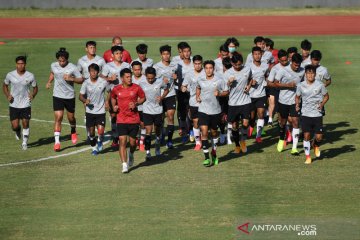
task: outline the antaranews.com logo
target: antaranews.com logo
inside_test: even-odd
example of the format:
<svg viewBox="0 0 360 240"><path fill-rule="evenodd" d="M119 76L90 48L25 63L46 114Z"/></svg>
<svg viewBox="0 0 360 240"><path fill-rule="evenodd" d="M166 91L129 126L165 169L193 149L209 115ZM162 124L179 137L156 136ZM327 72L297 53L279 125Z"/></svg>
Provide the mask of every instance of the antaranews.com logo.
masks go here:
<svg viewBox="0 0 360 240"><path fill-rule="evenodd" d="M237 229L243 233L248 235L253 234L257 232L288 232L286 233L293 232L300 236L316 236L317 234L317 228L315 224L308 225L298 224L252 224L249 222L243 224L238 226Z"/></svg>

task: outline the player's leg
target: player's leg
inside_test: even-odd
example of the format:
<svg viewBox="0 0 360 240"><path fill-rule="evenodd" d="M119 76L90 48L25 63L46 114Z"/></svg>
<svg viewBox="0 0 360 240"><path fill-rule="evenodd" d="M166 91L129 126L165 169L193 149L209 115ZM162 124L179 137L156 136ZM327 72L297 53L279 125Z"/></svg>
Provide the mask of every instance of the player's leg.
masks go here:
<svg viewBox="0 0 360 240"><path fill-rule="evenodd" d="M111 120L111 124L112 138L112 142L111 146L114 148L118 148L119 146L119 142L118 144L119 138L117 131L116 117L116 113L114 113L110 112Z"/></svg>
<svg viewBox="0 0 360 240"><path fill-rule="evenodd" d="M209 128L208 129L209 120L209 116L204 113L200 112L199 115L199 120L198 125L199 123L201 133L202 147L205 159L203 162L203 165L206 166L210 166L211 164L211 162L209 152L208 132Z"/></svg>
<svg viewBox="0 0 360 240"><path fill-rule="evenodd" d="M23 126L22 134L23 140L22 144L22 148L23 150L27 150L27 145L29 137L30 131L29 125L30 123L30 117L31 111L30 114L25 114L26 116L27 117L23 116L22 121L22 128ZM24 110L27 112L30 110Z"/></svg>
<svg viewBox="0 0 360 240"><path fill-rule="evenodd" d="M264 124L265 106L265 102L263 102L263 106L261 103L260 105L262 106L258 106L256 112L257 110L257 130L256 141L257 143L261 143L262 141L261 137L263 128L264 128ZM265 101L265 98L264 99Z"/></svg>
<svg viewBox="0 0 360 240"><path fill-rule="evenodd" d="M295 108L295 104L290 106L290 115L292 123L293 130L292 131L292 137L293 143L292 147L291 154L296 155L300 154L299 153L297 149L298 142L299 138L300 131L299 126L299 115L296 111Z"/></svg>
<svg viewBox="0 0 360 240"><path fill-rule="evenodd" d="M86 114L86 123L89 136L90 144L92 148L92 153L90 153L94 156L98 155L97 143L97 139L95 133L95 125L90 123L92 123L95 122L91 119L90 118L88 114Z"/></svg>
<svg viewBox="0 0 360 240"><path fill-rule="evenodd" d="M145 141L146 131L143 120L143 115L142 110L140 113L139 111L140 119L140 135L139 150L141 151L145 151Z"/></svg>
<svg viewBox="0 0 360 240"><path fill-rule="evenodd" d="M163 121L162 114L156 114L158 115L154 115L154 129L156 138L155 143L155 155L157 156L161 155L160 148L160 142L161 132L163 124Z"/></svg>
<svg viewBox="0 0 360 240"><path fill-rule="evenodd" d="M13 108L10 107L10 121L12 130L15 132L15 136L17 140L20 140L21 138L21 127L19 121L20 121L20 117L18 113L17 109Z"/></svg>
<svg viewBox="0 0 360 240"><path fill-rule="evenodd" d="M67 116L71 129L71 139L73 144L76 144L77 142L76 124L75 111L75 98L73 99L69 99L65 100L65 106L64 106L67 111Z"/></svg>
<svg viewBox="0 0 360 240"><path fill-rule="evenodd" d="M153 125L154 121L153 120L152 115L144 113L143 114L144 124L146 132L145 135L145 146L146 156L145 160L148 161L151 159L151 155L150 151L151 145L151 134L153 129Z"/></svg>
<svg viewBox="0 0 360 240"><path fill-rule="evenodd" d="M250 115L248 131L248 137L250 138L252 136L255 125L256 119L256 107L255 103L256 103L254 99L252 99L252 105Z"/></svg>
<svg viewBox="0 0 360 240"><path fill-rule="evenodd" d="M283 151L284 147L285 138L286 134L286 124L289 114L289 107L288 105L280 104L279 102L279 142L278 140L277 148L278 152L279 152Z"/></svg>
<svg viewBox="0 0 360 240"><path fill-rule="evenodd" d="M127 173L128 171L128 163L127 158L128 160L126 147L127 145L127 137L129 136L125 135L119 134L119 151L120 159L122 163L122 173ZM126 128L126 132L125 130L124 133L127 132L128 125L126 124L125 124L121 126L124 126L122 127Z"/></svg>
<svg viewBox="0 0 360 240"><path fill-rule="evenodd" d="M175 108L173 109L168 109L167 112L167 137L168 137L166 146L168 147L166 148L172 149L173 147L173 140L174 128L174 124Z"/></svg>
<svg viewBox="0 0 360 240"><path fill-rule="evenodd" d="M55 111L54 114L54 135L55 141L54 150L56 151L60 151L60 135L62 127L61 124L63 119L64 111L62 110L63 111L59 110L61 111Z"/></svg>
<svg viewBox="0 0 360 240"><path fill-rule="evenodd" d="M134 163L134 153L137 147L136 141L136 137L137 133L139 130L139 125L137 124L130 124L129 135L129 141L130 145L128 161L128 167L132 167Z"/></svg>
<svg viewBox="0 0 360 240"><path fill-rule="evenodd" d="M104 113L105 114L100 114L96 115L96 121L98 136L98 143L97 141L98 150L99 152L103 150L104 133L106 124L106 114Z"/></svg>
<svg viewBox="0 0 360 240"><path fill-rule="evenodd" d="M315 155L317 158L320 157L321 154L320 149L320 145L322 141L323 137L323 117L318 117L314 118L314 125L315 137L313 145L314 145L314 149Z"/></svg>

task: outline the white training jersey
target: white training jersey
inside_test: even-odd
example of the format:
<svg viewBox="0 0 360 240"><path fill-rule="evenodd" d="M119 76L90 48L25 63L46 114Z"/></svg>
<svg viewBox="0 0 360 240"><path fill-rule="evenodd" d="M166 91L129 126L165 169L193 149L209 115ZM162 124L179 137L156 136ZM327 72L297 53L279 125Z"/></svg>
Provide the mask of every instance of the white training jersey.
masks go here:
<svg viewBox="0 0 360 240"><path fill-rule="evenodd" d="M51 71L54 75L54 81L53 96L59 98L66 99L70 99L75 98L74 83L75 82L69 81L65 81L64 79L64 75L71 75L77 78L83 77L75 65L71 63L68 63L65 67L61 67L59 63L55 62L51 64Z"/></svg>
<svg viewBox="0 0 360 240"><path fill-rule="evenodd" d="M105 60L101 57L97 55L94 58L90 59L85 55L78 60L77 65L78 70L82 73L83 78L87 79L88 78L90 77L88 69L89 65L93 63L97 64L100 67L100 73L102 69L106 64Z"/></svg>

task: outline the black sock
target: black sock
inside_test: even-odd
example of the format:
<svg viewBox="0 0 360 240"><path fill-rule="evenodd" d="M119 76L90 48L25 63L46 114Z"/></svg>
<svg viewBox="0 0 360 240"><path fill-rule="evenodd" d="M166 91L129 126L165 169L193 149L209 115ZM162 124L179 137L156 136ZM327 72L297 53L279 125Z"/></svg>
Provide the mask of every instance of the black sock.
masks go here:
<svg viewBox="0 0 360 240"><path fill-rule="evenodd" d="M316 137L314 140L314 147L320 147L321 142L316 140Z"/></svg>
<svg viewBox="0 0 360 240"><path fill-rule="evenodd" d="M174 125L169 125L167 126L168 134L168 141L172 141L174 130Z"/></svg>
<svg viewBox="0 0 360 240"><path fill-rule="evenodd" d="M150 135L146 135L145 138L145 150L150 150L151 144L151 136Z"/></svg>
<svg viewBox="0 0 360 240"><path fill-rule="evenodd" d="M210 158L209 153L209 144L207 138L206 140L202 140L202 147L205 158L205 159L209 159Z"/></svg>
<svg viewBox="0 0 360 240"><path fill-rule="evenodd" d="M72 125L71 126L71 134L77 133L76 132L76 126Z"/></svg>
<svg viewBox="0 0 360 240"><path fill-rule="evenodd" d="M97 137L93 136L90 136L90 144L93 148L96 144L97 142Z"/></svg>
<svg viewBox="0 0 360 240"><path fill-rule="evenodd" d="M240 131L232 129L232 133L233 139L235 143L235 144L238 148L240 145L239 141L240 143L240 139L239 132Z"/></svg>
<svg viewBox="0 0 360 240"><path fill-rule="evenodd" d="M221 123L219 127L220 129L221 134L225 134L225 129L226 123Z"/></svg>
<svg viewBox="0 0 360 240"><path fill-rule="evenodd" d="M280 125L279 127L279 134L280 140L284 140L286 135L285 126L281 127Z"/></svg>

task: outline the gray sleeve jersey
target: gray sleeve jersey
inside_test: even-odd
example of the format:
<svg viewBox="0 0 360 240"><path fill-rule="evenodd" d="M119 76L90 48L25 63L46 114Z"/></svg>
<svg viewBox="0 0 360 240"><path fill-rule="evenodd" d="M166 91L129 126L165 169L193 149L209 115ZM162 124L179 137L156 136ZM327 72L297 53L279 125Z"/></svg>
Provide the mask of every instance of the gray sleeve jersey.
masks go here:
<svg viewBox="0 0 360 240"><path fill-rule="evenodd" d="M173 61L173 64L177 65L181 60L180 56L178 55L176 56L174 56L171 61L172 63Z"/></svg>
<svg viewBox="0 0 360 240"><path fill-rule="evenodd" d="M90 102L94 107L92 109L87 106L86 108L86 112L88 113L95 114L104 114L105 112L105 90L106 92L108 86L108 82L104 79L99 77L95 83L91 82L91 80L90 79L86 79L83 83L80 90L80 93L86 95Z"/></svg>
<svg viewBox="0 0 360 240"><path fill-rule="evenodd" d="M163 112L163 108L161 104L162 103L158 103L156 98L160 96L161 96L161 90L163 89L167 89L168 86L164 83L162 78L157 78L152 84L148 83L148 81L141 82L140 85L144 92L146 97L146 101L143 104L143 113L154 115L156 114L160 114Z"/></svg>
<svg viewBox="0 0 360 240"><path fill-rule="evenodd" d="M141 88L141 83L144 82L146 82L147 81L145 76L144 75L140 75L142 76L138 79L137 80L133 74L132 77L132 83L139 85ZM138 110L139 111L143 111L143 106L142 104L137 106Z"/></svg>
<svg viewBox="0 0 360 240"><path fill-rule="evenodd" d="M271 69L267 80L270 82L274 82L275 81L275 77L278 71L284 67L279 63L277 64Z"/></svg>
<svg viewBox="0 0 360 240"><path fill-rule="evenodd" d="M251 103L251 99L249 94L244 92L250 78L251 79L252 78L251 74L251 70L249 67L245 66L241 71L236 71L232 68L225 72L225 73L224 77L226 82L228 82L230 78L235 78L235 79L232 83L229 88L230 91L229 96L229 106L238 106L245 105Z"/></svg>
<svg viewBox="0 0 360 240"><path fill-rule="evenodd" d="M181 86L184 79L188 73L193 71L194 67L192 60L189 64L185 64L182 59L178 64L177 66L177 70L176 71L178 79L177 82L177 86L175 88L177 89L178 86Z"/></svg>
<svg viewBox="0 0 360 240"><path fill-rule="evenodd" d="M331 79L331 76L328 71L327 68L320 65L317 69L316 72L315 80L318 81L322 82L323 83L327 80Z"/></svg>
<svg viewBox="0 0 360 240"><path fill-rule="evenodd" d="M222 58L220 57L214 60L215 64L215 71L221 73L223 73L223 67Z"/></svg>
<svg viewBox="0 0 360 240"><path fill-rule="evenodd" d="M305 66L311 64L311 58L309 55L309 57L302 61L301 66L303 68L305 68Z"/></svg>
<svg viewBox="0 0 360 240"><path fill-rule="evenodd" d="M273 64L274 62L274 57L270 51L264 51L262 56L261 61L264 64Z"/></svg>
<svg viewBox="0 0 360 240"><path fill-rule="evenodd" d="M145 62L143 62L138 58L133 61L133 62L135 61L139 61L142 65L142 74L145 74L145 71L147 67L152 67L154 65L153 60L154 59L148 58L147 58Z"/></svg>
<svg viewBox="0 0 360 240"><path fill-rule="evenodd" d="M194 71L188 73L185 78L182 84L183 86L187 86L187 88L190 93L189 105L193 107L199 107L199 103L196 100L196 96L197 82L200 77L204 75L204 70L203 70L199 73L195 72L195 70L192 70Z"/></svg>
<svg viewBox="0 0 360 240"><path fill-rule="evenodd" d="M178 66L171 62L169 66L164 65L161 61L154 65L155 71L156 69L157 78L163 78L165 77L169 79L168 87L167 87L169 90L169 92L166 98L171 97L176 95L175 89L175 85L173 77L172 79L172 74L176 72L177 67Z"/></svg>
<svg viewBox="0 0 360 240"><path fill-rule="evenodd" d="M89 78L90 74L89 76L88 66L93 63L96 63L99 67L101 72L103 67L106 65L105 60L101 57L96 55L93 59L90 60L86 55L85 55L78 60L77 67L80 72L85 79Z"/></svg>
<svg viewBox="0 0 360 240"><path fill-rule="evenodd" d="M64 99L70 99L75 98L74 86L74 82L66 81L64 80L64 76L65 74L72 75L77 78L81 78L81 73L80 73L75 65L71 63L68 63L64 68L60 66L58 62L55 62L51 64L51 71L54 75L54 83L53 96L56 97Z"/></svg>
<svg viewBox="0 0 360 240"><path fill-rule="evenodd" d="M302 101L302 105L301 110L302 116L311 117L322 117L322 112L318 109L319 105L323 100L324 95L328 92L327 91L324 85L322 82L316 81L312 84L310 85L305 81L301 83L297 86L296 96L301 96Z"/></svg>
<svg viewBox="0 0 360 240"><path fill-rule="evenodd" d="M229 90L224 80L221 75L215 75L212 80L207 80L205 74L198 79L197 83L197 87L201 89L201 92L200 97L201 101L199 105L198 111L209 115L221 114L221 108L218 97L217 98L214 94L216 90L220 91L220 92Z"/></svg>
<svg viewBox="0 0 360 240"><path fill-rule="evenodd" d="M246 59L245 66L251 66L249 65L253 62L253 58L252 53L249 53Z"/></svg>
<svg viewBox="0 0 360 240"><path fill-rule="evenodd" d="M253 78L256 82L256 84L250 88L250 89L249 93L251 98L260 98L266 96L265 86L267 85L266 82L266 76L268 72L268 64L263 63L262 62L260 66L257 66L253 63L251 63L250 65L252 76L252 80Z"/></svg>
<svg viewBox="0 0 360 240"><path fill-rule="evenodd" d="M278 71L275 77L275 79L279 81L281 83L288 83L295 82L297 86L299 83L303 81L304 75L304 69L300 67L298 71L296 72L295 72L291 69L291 65L288 66ZM292 88L294 89L280 89L279 100L280 103L286 105L291 105L295 104L295 100L296 88Z"/></svg>
<svg viewBox="0 0 360 240"><path fill-rule="evenodd" d="M30 90L30 86L35 87L37 86L37 83L33 74L27 71L22 75L20 76L17 72L16 70L13 71L8 73L5 78L4 82L6 85L10 85L10 94L14 97L14 101L8 105L11 107L16 108L26 108L31 106L31 103L29 97Z"/></svg>
<svg viewBox="0 0 360 240"><path fill-rule="evenodd" d="M121 83L120 72L122 69L127 68L131 69L131 68L130 64L126 62L122 62L121 65L117 65L113 62L110 62L105 65L101 72L102 75L106 77L109 77L115 74L120 83Z"/></svg>

